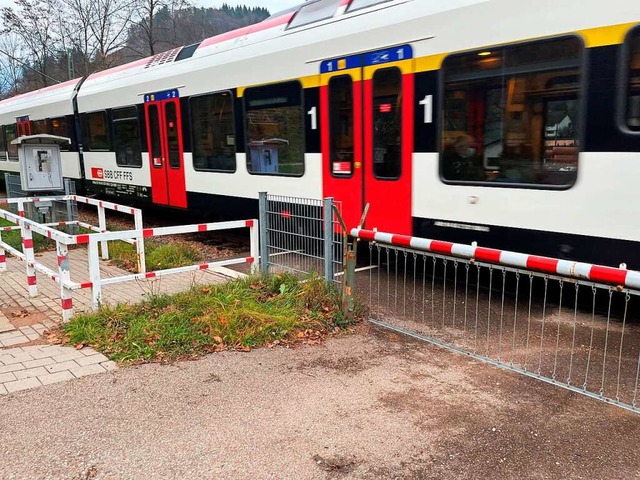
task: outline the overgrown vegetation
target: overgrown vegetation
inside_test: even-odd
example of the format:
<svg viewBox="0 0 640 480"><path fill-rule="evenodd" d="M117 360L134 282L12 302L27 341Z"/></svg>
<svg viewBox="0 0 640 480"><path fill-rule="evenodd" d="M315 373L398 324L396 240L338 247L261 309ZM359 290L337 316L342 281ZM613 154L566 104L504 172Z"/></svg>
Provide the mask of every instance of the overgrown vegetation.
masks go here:
<svg viewBox="0 0 640 480"><path fill-rule="evenodd" d="M340 298L336 290L320 279L309 279L302 282L290 275L277 275L268 277L253 277L191 290L185 293L153 297L141 304L106 307L95 313L78 315L62 328L68 343L89 345L120 362L160 361L196 357L206 353L228 349L248 350L254 347L284 343L310 337L318 339L322 334L346 327L349 323L340 310Z"/></svg>
<svg viewBox="0 0 640 480"><path fill-rule="evenodd" d="M178 242L162 243L152 240L145 240L146 271L153 271L191 265L195 264L203 260L203 254L192 245ZM112 263L117 266L126 270L135 271L137 264L137 256L136 247L130 244L120 241L109 242L109 255Z"/></svg>

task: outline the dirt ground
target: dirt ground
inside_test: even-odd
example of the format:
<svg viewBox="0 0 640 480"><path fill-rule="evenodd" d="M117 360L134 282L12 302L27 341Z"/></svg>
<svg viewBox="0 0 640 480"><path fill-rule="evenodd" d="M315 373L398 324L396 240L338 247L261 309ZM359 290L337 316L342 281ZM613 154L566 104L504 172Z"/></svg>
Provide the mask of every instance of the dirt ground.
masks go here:
<svg viewBox="0 0 640 480"><path fill-rule="evenodd" d="M171 366L145 365L0 398L0 478L143 479L227 478L232 479L277 479L584 478L637 478L640 474L640 457L635 453L640 439L640 416L573 393L522 377L374 327L362 326L356 334L334 338L315 348L257 350L246 354L229 352Z"/></svg>

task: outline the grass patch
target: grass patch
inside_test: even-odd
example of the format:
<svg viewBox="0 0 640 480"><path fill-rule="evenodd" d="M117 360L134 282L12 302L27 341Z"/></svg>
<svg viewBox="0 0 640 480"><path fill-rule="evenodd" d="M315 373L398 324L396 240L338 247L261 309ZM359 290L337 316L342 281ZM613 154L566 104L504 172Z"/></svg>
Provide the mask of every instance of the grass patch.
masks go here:
<svg viewBox="0 0 640 480"><path fill-rule="evenodd" d="M254 277L192 290L186 293L158 296L137 305L122 305L104 308L95 313L78 315L62 328L70 343L90 345L118 362L155 361L194 357L211 352L226 349L248 349L268 344L291 341L309 334L319 335L348 325L340 309L340 298L336 290L320 279L313 279L303 282L288 274L266 277Z"/></svg>
<svg viewBox="0 0 640 480"><path fill-rule="evenodd" d="M22 252L22 243L20 230L14 230L12 231L5 231L1 232L2 241L5 242L15 249ZM33 233L32 235L35 253L49 250L55 248L55 242L37 233ZM0 227L13 226L14 224L3 219L0 219Z"/></svg>
<svg viewBox="0 0 640 480"><path fill-rule="evenodd" d="M191 245L178 242L166 243L161 243L148 239L145 243L146 271L153 271L192 265L197 263L203 260L203 254ZM136 247L130 244L120 241L113 241L109 243L109 256L113 264L121 268L132 271L136 270L137 264L137 256Z"/></svg>

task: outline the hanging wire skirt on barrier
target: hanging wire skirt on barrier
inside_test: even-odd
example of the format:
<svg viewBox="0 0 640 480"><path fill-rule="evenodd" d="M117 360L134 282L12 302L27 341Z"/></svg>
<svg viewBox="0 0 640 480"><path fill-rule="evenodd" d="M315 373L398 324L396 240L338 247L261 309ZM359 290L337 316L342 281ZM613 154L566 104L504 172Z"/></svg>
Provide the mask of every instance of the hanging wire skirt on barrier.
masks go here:
<svg viewBox="0 0 640 480"><path fill-rule="evenodd" d="M372 268L359 281L361 291L367 289L372 321L487 362L638 412L640 369L640 342L638 272L487 249L354 229L352 236L369 240L369 257Z"/></svg>

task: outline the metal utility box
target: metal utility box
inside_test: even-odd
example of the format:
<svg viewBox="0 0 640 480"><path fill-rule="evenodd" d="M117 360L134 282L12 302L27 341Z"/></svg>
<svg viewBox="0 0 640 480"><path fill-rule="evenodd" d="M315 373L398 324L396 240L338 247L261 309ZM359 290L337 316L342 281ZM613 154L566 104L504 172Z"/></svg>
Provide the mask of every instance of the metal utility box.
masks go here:
<svg viewBox="0 0 640 480"><path fill-rule="evenodd" d="M44 134L22 136L10 142L18 146L18 156L20 167L22 189L29 192L42 191L64 191L60 145L69 144L70 138Z"/></svg>

